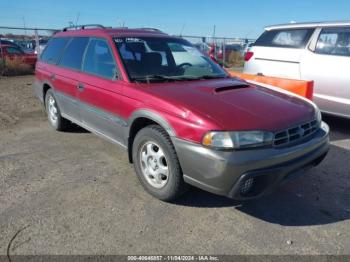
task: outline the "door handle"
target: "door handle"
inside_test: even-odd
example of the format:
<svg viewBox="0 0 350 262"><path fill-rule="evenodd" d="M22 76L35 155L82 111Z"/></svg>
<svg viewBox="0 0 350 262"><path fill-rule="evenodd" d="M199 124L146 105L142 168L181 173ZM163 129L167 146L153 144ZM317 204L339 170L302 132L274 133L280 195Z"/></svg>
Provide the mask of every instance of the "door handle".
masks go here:
<svg viewBox="0 0 350 262"><path fill-rule="evenodd" d="M50 78L52 81L55 80L56 76L55 74L51 74L50 77Z"/></svg>
<svg viewBox="0 0 350 262"><path fill-rule="evenodd" d="M77 86L78 90L81 91L85 88L83 84L81 83L80 82Z"/></svg>

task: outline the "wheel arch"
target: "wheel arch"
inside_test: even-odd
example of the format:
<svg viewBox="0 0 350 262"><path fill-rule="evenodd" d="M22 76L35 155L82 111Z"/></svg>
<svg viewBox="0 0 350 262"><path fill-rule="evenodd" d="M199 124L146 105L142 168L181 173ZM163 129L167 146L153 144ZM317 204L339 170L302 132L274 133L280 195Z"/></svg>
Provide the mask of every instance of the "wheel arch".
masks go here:
<svg viewBox="0 0 350 262"><path fill-rule="evenodd" d="M42 96L41 98L44 104L44 108L46 106L45 103L45 98L48 90L51 89L53 90L54 88L52 84L50 82L44 81L43 83L42 81L41 93L42 91L41 96Z"/></svg>
<svg viewBox="0 0 350 262"><path fill-rule="evenodd" d="M127 132L128 157L130 163L133 163L132 156L132 147L135 137L139 131L147 126L152 125L158 125L166 131L170 138L176 136L175 131L168 121L161 116L159 114L149 110L142 109L137 111L133 113L128 122L129 122Z"/></svg>

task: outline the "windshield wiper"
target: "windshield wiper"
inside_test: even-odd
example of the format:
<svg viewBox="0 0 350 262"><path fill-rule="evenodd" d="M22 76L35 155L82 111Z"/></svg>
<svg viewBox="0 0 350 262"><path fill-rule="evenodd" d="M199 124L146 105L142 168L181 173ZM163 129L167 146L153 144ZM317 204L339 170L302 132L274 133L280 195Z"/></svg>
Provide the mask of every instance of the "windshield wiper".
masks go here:
<svg viewBox="0 0 350 262"><path fill-rule="evenodd" d="M168 77L175 80L187 80L185 81L194 80L211 79L223 78L227 78L230 76L224 75L210 75L198 76L182 75L184 76L180 76Z"/></svg>
<svg viewBox="0 0 350 262"><path fill-rule="evenodd" d="M156 80L173 81L177 80L174 78L161 75L156 75L156 74L154 75L150 75L137 77L133 77L132 80L137 81L141 81L150 82Z"/></svg>
<svg viewBox="0 0 350 262"><path fill-rule="evenodd" d="M226 78L230 78L230 76L226 75L204 75L197 78L200 79L215 79Z"/></svg>
<svg viewBox="0 0 350 262"><path fill-rule="evenodd" d="M157 80L170 81L188 81L193 80L212 79L224 78L228 78L231 76L223 75L212 75L194 76L168 76L160 75L154 74L156 75L151 75L136 77L131 78L135 81L140 81L149 83L149 82Z"/></svg>

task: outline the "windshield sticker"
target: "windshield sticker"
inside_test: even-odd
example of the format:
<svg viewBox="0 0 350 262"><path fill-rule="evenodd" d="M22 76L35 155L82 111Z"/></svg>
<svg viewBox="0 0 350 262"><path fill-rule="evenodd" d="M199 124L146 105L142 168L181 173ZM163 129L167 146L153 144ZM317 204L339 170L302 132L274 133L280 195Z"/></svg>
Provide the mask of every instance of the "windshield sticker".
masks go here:
<svg viewBox="0 0 350 262"><path fill-rule="evenodd" d="M117 43L132 42L144 42L144 40L137 38L114 38L114 41Z"/></svg>
<svg viewBox="0 0 350 262"><path fill-rule="evenodd" d="M144 40L137 38L126 38L126 42L144 42Z"/></svg>

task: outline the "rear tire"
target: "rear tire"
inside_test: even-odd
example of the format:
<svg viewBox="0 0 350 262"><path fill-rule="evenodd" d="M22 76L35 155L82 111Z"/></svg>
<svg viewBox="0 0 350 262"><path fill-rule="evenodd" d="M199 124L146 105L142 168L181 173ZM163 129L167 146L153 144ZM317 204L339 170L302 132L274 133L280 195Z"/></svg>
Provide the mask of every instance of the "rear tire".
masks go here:
<svg viewBox="0 0 350 262"><path fill-rule="evenodd" d="M184 181L180 164L174 147L168 135L164 129L157 125L151 125L140 130L137 134L133 142L132 155L135 171L142 185L148 193L157 198L164 201L172 201L178 198L186 192L187 186Z"/></svg>
<svg viewBox="0 0 350 262"><path fill-rule="evenodd" d="M61 112L58 105L55 97L51 89L49 89L46 94L45 97L45 107L49 122L54 129L58 131L64 131L68 129L71 125L71 122L61 116Z"/></svg>

